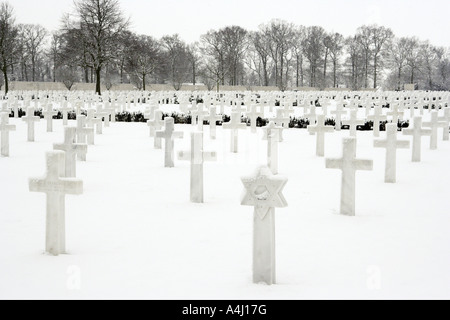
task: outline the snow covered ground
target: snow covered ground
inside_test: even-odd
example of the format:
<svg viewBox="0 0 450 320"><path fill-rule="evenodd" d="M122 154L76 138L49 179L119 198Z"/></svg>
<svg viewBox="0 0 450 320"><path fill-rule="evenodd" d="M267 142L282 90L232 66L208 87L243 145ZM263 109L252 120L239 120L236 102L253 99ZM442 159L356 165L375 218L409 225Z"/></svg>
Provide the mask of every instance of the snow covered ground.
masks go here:
<svg viewBox="0 0 450 320"><path fill-rule="evenodd" d="M44 120L36 127L36 143L26 142L26 124L18 119L9 119L18 128L10 134L10 158L0 158L0 298L113 299L117 298L158 299L245 299L382 298L450 298L450 239L449 180L450 142L443 142L439 131L438 150L429 150L429 138L423 138L422 163L411 163L411 149L397 151L397 184L384 184L384 149L373 148L373 132L358 132L357 158L374 159L374 171L357 171L356 200L356 217L339 216L340 170L325 169L325 160L315 156L315 138L302 129L284 130L284 141L279 146L279 171L289 179L284 191L289 207L276 210L277 284L272 286L252 284L252 207L239 205L243 187L239 177L252 173L256 166L266 162L266 141L261 141L262 129L253 134L248 130L239 132L239 154L229 153L230 133L219 126L216 140L209 140L209 127L205 126L204 150L218 151L218 161L204 163L205 204L189 203L189 162L175 160L175 168L164 168L164 151L154 149L145 123L113 123L95 138L95 146L88 147L87 162L77 162L77 177L85 182L82 196L66 196L67 254L56 257L44 254L45 230L45 194L28 192L28 177L43 176L45 168L45 152L52 150L52 144L63 140L62 120L54 120L54 133L47 133ZM348 130L325 135L325 157L341 156L342 137L348 136ZM176 125L176 130L184 131L185 139L175 141L175 150L189 150L189 132L195 127L188 125ZM411 139L400 134L400 139Z"/></svg>

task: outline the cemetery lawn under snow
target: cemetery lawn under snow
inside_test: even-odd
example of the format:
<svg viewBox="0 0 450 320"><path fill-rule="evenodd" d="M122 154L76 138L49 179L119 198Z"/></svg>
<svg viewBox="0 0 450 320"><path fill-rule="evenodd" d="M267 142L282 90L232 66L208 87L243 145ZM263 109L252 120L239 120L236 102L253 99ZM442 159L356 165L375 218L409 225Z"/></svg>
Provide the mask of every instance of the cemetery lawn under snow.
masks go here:
<svg viewBox="0 0 450 320"><path fill-rule="evenodd" d="M279 144L279 173L289 178L283 193L288 203L288 208L276 209L276 264L277 284L272 286L252 284L252 239L253 207L239 205L244 188L239 177L251 174L258 164L265 164L267 141L262 141L261 127L253 135L248 128L239 132L239 154L230 153L230 131L217 127L217 140L209 140L209 126L204 127L204 150L218 152L217 162L206 162L204 166L204 204L194 204L189 201L190 162L175 159L175 168L164 168L164 150L155 150L146 123L113 123L95 138L95 145L88 147L87 162L77 162L77 177L84 181L84 193L79 196L66 196L66 245L68 254L55 257L44 253L45 237L45 194L28 192L28 178L43 176L45 172L45 152L52 150L53 143L64 141L62 120L54 120L54 133L47 133L45 120L36 125L36 143L26 142L26 124L21 119L9 119L18 129L10 134L10 158L0 158L0 298L113 299L117 298L160 299L287 299L332 298L450 298L450 239L449 180L450 142L443 141L440 128L437 150L429 150L429 137L422 137L422 162L411 163L411 149L397 150L397 184L384 184L385 149L373 147L373 131L357 132L357 158L374 159L374 170L356 172L356 217L339 216L341 170L325 169L325 160L315 156L315 138L304 129L283 130L284 141ZM343 137L349 136L348 130L325 135L325 157L340 157ZM184 139L175 139L175 150L189 150L190 142L189 132L196 127L177 124L174 129L184 131ZM399 133L398 138L404 140L412 139Z"/></svg>

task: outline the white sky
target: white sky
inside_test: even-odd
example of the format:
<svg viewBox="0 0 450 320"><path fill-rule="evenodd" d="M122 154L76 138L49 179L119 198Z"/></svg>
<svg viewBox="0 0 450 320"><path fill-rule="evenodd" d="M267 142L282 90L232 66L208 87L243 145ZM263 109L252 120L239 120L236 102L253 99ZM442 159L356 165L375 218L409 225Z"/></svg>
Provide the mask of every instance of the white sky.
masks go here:
<svg viewBox="0 0 450 320"><path fill-rule="evenodd" d="M272 18L279 18L300 25L321 25L325 30L339 32L346 36L353 34L358 27L364 24L377 23L391 28L397 36L416 36L423 40L429 39L432 44L446 47L450 47L450 0L372 0L368 1L344 0L239 0L120 0L121 7L127 17L131 17L132 31L142 34L148 34L160 39L163 35L177 33L187 42L198 41L200 36L211 29L217 29L229 25L238 25L248 30L256 30L260 24L269 22ZM59 27L62 14L73 10L73 0L8 0L15 9L17 22L40 24L50 30L55 30Z"/></svg>

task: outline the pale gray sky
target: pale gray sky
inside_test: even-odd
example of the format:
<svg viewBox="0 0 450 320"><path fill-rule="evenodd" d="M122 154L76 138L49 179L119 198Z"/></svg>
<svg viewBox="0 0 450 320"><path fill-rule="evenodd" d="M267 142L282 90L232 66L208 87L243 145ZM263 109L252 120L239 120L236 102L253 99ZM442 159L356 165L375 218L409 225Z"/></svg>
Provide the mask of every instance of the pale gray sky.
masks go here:
<svg viewBox="0 0 450 320"><path fill-rule="evenodd" d="M371 0L367 1L349 0L311 0L305 1L295 0L157 0L120 0L122 10L132 21L131 29L140 34L147 34L159 38L164 35L177 33L187 42L198 41L201 34L211 29L216 29L229 25L238 25L249 30L256 30L259 25L276 18L306 26L317 25L324 27L328 31L335 31L347 36L355 33L356 28L364 24L377 23L391 28L397 36L416 36L423 40L428 39L432 44L450 47L450 0ZM14 7L17 21L21 23L33 23L40 24L50 30L55 30L59 27L62 14L73 10L73 0L9 0L10 4Z"/></svg>

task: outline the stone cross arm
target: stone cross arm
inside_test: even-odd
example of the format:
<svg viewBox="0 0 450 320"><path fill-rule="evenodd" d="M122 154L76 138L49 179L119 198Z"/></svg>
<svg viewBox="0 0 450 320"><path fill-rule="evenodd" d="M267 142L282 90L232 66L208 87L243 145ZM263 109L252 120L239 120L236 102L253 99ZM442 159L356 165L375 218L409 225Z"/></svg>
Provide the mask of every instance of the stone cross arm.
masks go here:
<svg viewBox="0 0 450 320"><path fill-rule="evenodd" d="M29 178L29 191L34 192L42 192L46 193L53 192L63 194L68 194L79 195L83 193L83 181L73 178L60 178L57 180L50 180L47 178Z"/></svg>

